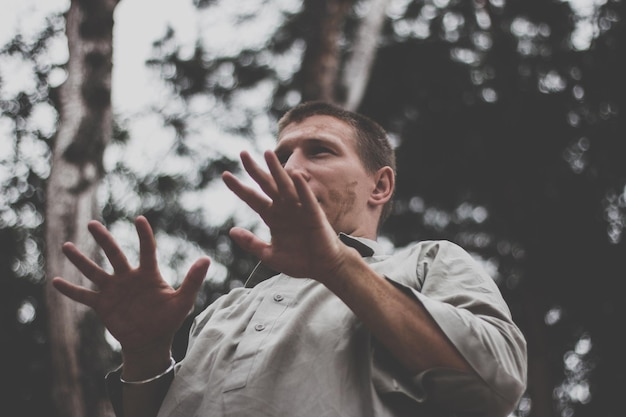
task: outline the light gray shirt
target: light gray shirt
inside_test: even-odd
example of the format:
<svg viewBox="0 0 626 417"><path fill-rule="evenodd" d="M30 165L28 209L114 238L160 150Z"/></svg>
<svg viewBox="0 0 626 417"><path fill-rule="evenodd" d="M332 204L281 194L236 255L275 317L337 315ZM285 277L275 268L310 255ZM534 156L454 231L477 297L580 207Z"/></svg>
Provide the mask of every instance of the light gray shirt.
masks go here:
<svg viewBox="0 0 626 417"><path fill-rule="evenodd" d="M476 373L468 373L442 368L429 369L415 375L408 372L394 359L344 303L323 285L311 279L299 279L276 273L259 264L243 288L235 289L217 300L195 318L185 359L176 365L175 376L159 412L158 417L399 417L506 416L513 410L525 390L527 361L525 341L495 283L467 252L449 241L424 241L390 255L382 254L375 241L342 235L341 240L359 251L372 268L421 303ZM120 409L118 372L109 374L107 381L116 410Z"/></svg>

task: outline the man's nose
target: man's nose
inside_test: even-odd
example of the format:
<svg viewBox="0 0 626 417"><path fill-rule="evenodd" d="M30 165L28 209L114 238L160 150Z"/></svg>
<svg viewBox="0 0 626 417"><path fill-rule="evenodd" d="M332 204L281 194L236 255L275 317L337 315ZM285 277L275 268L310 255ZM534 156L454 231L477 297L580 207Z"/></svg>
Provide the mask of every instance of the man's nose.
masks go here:
<svg viewBox="0 0 626 417"><path fill-rule="evenodd" d="M289 172L295 170L293 169L298 169L303 166L302 157L302 153L298 150L296 150L291 153L286 161L285 160L284 166L285 170Z"/></svg>
<svg viewBox="0 0 626 417"><path fill-rule="evenodd" d="M307 161L305 156L300 151L296 151L291 154L287 160L284 165L285 170L290 174L297 172L304 174L305 179L308 181L310 177L308 173L307 166Z"/></svg>

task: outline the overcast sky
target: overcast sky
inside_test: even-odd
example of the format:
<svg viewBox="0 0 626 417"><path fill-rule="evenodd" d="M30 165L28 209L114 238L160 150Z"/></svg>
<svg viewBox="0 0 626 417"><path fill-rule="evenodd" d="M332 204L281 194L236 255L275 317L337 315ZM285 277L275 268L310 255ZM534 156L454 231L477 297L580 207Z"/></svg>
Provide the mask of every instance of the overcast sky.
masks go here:
<svg viewBox="0 0 626 417"><path fill-rule="evenodd" d="M137 110L146 100L145 92L149 91L144 62L149 54L152 42L163 35L168 24L176 29L177 38L183 42L193 42L197 33L195 10L190 1L180 0L122 0L115 10L114 37L125 41L115 43L114 54L114 76L113 103L118 111ZM24 34L35 33L43 27L46 16L53 12L68 10L70 1L66 0L2 0L2 13L0 13L0 44L3 44L13 36L18 29ZM66 51L58 51L61 60ZM124 91L123 97L115 92Z"/></svg>

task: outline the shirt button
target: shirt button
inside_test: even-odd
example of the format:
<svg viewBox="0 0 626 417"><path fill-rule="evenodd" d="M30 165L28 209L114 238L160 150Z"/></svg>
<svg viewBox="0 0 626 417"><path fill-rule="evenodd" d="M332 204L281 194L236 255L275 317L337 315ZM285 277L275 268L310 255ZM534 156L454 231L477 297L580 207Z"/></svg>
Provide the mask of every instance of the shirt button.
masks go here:
<svg viewBox="0 0 626 417"><path fill-rule="evenodd" d="M275 294L273 298L275 302L281 302L284 298L285 297L280 294Z"/></svg>
<svg viewBox="0 0 626 417"><path fill-rule="evenodd" d="M256 324L254 328L257 331L263 331L265 329L265 325L261 323L257 324Z"/></svg>

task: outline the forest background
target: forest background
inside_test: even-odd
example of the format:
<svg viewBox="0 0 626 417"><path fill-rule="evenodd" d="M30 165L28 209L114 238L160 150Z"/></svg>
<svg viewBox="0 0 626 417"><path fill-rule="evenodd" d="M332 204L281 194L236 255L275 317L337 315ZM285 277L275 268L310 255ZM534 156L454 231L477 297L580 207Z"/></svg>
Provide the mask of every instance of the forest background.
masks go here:
<svg viewBox="0 0 626 417"><path fill-rule="evenodd" d="M381 240L389 250L425 239L449 239L468 249L493 275L529 343L529 387L513 415L540 417L621 417L626 380L626 343L620 334L626 314L621 282L626 278L626 116L626 5L620 0L206 0L167 2L128 0L54 0L7 20L10 7L2 12L0 58L0 348L7 384L0 395L4 415L31 417L112 416L101 378L120 361L118 346L91 312L60 297L48 284L55 274L86 284L59 252L61 243L69 239L94 256L100 256L86 232L86 222L94 217L106 223L135 260L137 243L131 220L140 213L146 215L155 229L164 273L175 287L191 262L204 252L215 259L190 319L177 337L174 356L184 356L186 332L192 317L227 290L241 285L255 261L232 244L226 233L233 224L247 226L264 236L267 232L250 211L225 191L219 175L225 169L238 171L237 153L245 148L257 155L273 145L277 117L302 100L328 99L373 117L389 131L398 155L398 185L394 211L382 229ZM128 48L139 40L145 42L143 51ZM169 6L165 15L157 5Z"/></svg>

